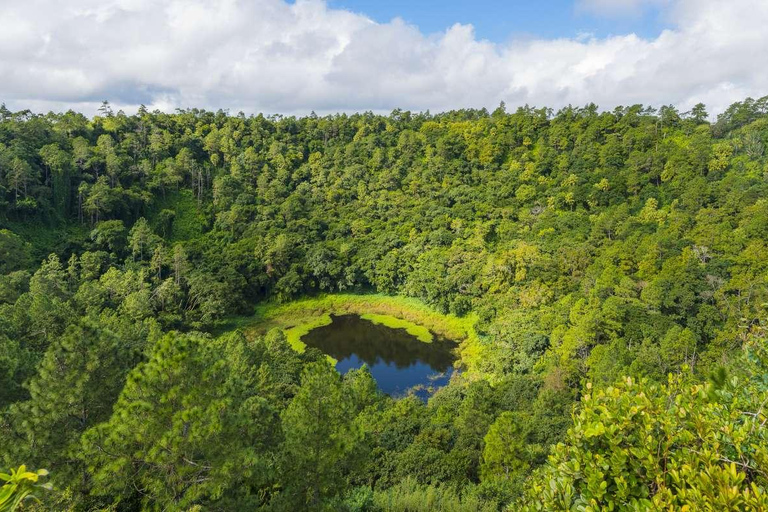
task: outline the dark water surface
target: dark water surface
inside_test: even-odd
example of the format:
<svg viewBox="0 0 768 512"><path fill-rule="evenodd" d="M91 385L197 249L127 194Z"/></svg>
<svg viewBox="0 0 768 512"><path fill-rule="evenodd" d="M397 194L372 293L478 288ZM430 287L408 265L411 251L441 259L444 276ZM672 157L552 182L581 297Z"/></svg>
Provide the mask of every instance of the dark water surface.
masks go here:
<svg viewBox="0 0 768 512"><path fill-rule="evenodd" d="M403 329L395 329L381 325L375 324L356 315L332 316L332 324L314 329L300 339L308 346L316 348L337 360L337 370L343 374L350 370L367 364L380 389L391 396L400 396L406 394L410 389L419 386L415 393L425 400L429 395L429 388L437 388L447 384L453 368L455 343L437 338L431 343L423 343Z"/></svg>

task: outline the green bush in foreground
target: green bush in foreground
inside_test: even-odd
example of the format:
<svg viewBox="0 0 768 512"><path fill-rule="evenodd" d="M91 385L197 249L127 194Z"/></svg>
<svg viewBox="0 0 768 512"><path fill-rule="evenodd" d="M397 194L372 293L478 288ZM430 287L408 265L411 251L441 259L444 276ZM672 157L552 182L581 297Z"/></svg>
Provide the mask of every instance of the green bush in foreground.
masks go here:
<svg viewBox="0 0 768 512"><path fill-rule="evenodd" d="M40 469L34 472L27 471L25 465L21 465L17 470L11 469L10 474L0 473L0 481L6 482L0 489L0 512L8 512L16 510L25 500L40 500L32 493L39 489L51 490L51 486L49 483L43 484L39 482L40 478L49 475L46 469Z"/></svg>
<svg viewBox="0 0 768 512"><path fill-rule="evenodd" d="M618 385L586 395L565 443L557 446L547 465L539 472L527 489L525 510L768 510L768 437L766 405L768 401L768 354L761 340L746 349L734 375L727 378L721 373L706 384L691 384L681 375L670 377L667 386L626 378Z"/></svg>

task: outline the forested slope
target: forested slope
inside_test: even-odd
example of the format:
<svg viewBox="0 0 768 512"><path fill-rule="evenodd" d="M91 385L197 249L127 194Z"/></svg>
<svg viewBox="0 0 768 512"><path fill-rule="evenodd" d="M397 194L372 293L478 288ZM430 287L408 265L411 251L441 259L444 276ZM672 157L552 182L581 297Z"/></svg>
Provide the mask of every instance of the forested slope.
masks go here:
<svg viewBox="0 0 768 512"><path fill-rule="evenodd" d="M50 509L238 509L465 510L530 507L615 506L764 506L766 370L761 326L768 300L768 98L736 103L710 124L702 104L689 113L635 106L602 113L598 108L464 110L435 115L402 112L294 118L234 115L201 111L113 113L106 104L94 120L75 113L41 115L0 111L0 462L47 468L57 491L47 496ZM278 331L252 343L237 331L221 333L260 303L340 291L407 295L453 315L476 315L480 345L472 366L424 404L415 397L396 400L382 396L365 370L340 377L317 351L295 354Z"/></svg>

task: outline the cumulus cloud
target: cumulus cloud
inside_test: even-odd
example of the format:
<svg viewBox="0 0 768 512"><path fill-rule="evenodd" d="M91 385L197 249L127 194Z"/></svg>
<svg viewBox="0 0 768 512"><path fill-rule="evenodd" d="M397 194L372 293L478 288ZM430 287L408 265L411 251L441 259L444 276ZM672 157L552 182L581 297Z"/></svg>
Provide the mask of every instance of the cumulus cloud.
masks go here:
<svg viewBox="0 0 768 512"><path fill-rule="evenodd" d="M573 38L529 40L498 44L479 39L470 25L457 24L440 33L427 35L399 19L379 24L361 15L328 7L322 0L203 0L29 0L3 3L0 7L0 101L15 109L54 110L72 108L92 115L103 98L131 112L140 104L163 110L192 107L292 114L371 110L385 112L397 108L438 111L466 107L495 107L502 99L510 106L527 104L553 107L594 102L605 108L636 103L673 104L685 109L702 100L715 112L744 97L768 94L768 69L760 63L768 47L768 3L763 0L676 0L665 7L674 27L649 40L632 34L602 38ZM617 0L630 8L660 0ZM582 0L597 5L606 0Z"/></svg>

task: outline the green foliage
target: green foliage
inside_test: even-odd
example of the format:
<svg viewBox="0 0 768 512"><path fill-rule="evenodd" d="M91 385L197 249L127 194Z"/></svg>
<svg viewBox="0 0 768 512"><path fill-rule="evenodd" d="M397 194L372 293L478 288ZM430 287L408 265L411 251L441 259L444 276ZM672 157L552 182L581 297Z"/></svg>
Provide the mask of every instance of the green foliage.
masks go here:
<svg viewBox="0 0 768 512"><path fill-rule="evenodd" d="M427 512L437 510L449 512L490 512L498 509L494 504L485 502L472 494L463 495L449 487L433 486L421 486L412 479L406 479L400 484L382 492L376 492L373 496L373 506L369 509L385 512L401 511L406 512Z"/></svg>
<svg viewBox="0 0 768 512"><path fill-rule="evenodd" d="M30 264L31 257L30 252L30 245L24 242L22 238L7 229L0 229L0 274L7 274L14 271L26 269Z"/></svg>
<svg viewBox="0 0 768 512"><path fill-rule="evenodd" d="M126 230L124 224L121 220L110 220L104 221L97 224L91 233L91 238L96 245L115 253L120 253L125 247L127 243L126 234Z"/></svg>
<svg viewBox="0 0 768 512"><path fill-rule="evenodd" d="M484 440L483 462L481 468L484 480L497 478L512 479L529 469L530 465L529 461L530 457L526 452L529 448L526 437L525 426L527 418L511 412L503 412L489 428Z"/></svg>
<svg viewBox="0 0 768 512"><path fill-rule="evenodd" d="M152 231L147 221L142 216L134 225L129 232L128 244L134 258L137 258L142 261L150 256L159 242L158 238Z"/></svg>
<svg viewBox="0 0 768 512"><path fill-rule="evenodd" d="M109 420L88 431L83 437L83 456L93 476L93 493L104 496L116 503L141 499L147 506L161 505L167 509L182 510L196 503L209 502L223 508L232 503L257 505L263 497L259 491L268 484L270 476L269 454L279 440L278 416L264 389L264 346L251 348L236 334L214 341L197 335L168 334L155 345L147 361L132 371Z"/></svg>
<svg viewBox="0 0 768 512"><path fill-rule="evenodd" d="M121 390L126 372L137 360L138 347L132 346L127 339L116 336L107 325L107 320L103 319L104 327L70 325L48 348L37 370L37 375L28 383L29 399L11 405L7 412L7 427L3 433L7 450L3 455L4 461L9 464L14 460L26 459L37 465L44 465L53 469L58 480L77 486L78 479L82 478L82 466L79 460L80 436L86 429L110 417L112 406Z"/></svg>
<svg viewBox="0 0 768 512"><path fill-rule="evenodd" d="M24 461L53 470L58 508L142 510L363 509L432 507L477 510L507 506L528 486L528 507L757 507L764 497L763 432L752 419L762 418L759 352L738 356L751 327L760 323L768 303L767 98L735 103L710 125L703 104L686 113L637 105L602 112L594 105L561 109L461 110L433 115L401 111L318 117L247 116L201 111L114 113L106 106L94 120L72 112L42 115L2 111L0 127L0 424L6 465ZM317 350L294 351L301 333L339 313L358 313L426 338L436 335L460 341L460 372L428 401L381 396L365 369L340 378ZM529 485L524 480L545 462L551 448L553 458Z"/></svg>
<svg viewBox="0 0 768 512"><path fill-rule="evenodd" d="M283 432L285 436L282 467L287 479L285 492L287 501L297 507L315 509L319 508L324 498L335 495L343 489L342 466L355 444L358 434L353 423L353 400L345 390L340 376L326 361L308 364L302 372L301 386L282 415Z"/></svg>
<svg viewBox="0 0 768 512"><path fill-rule="evenodd" d="M479 352L480 341L473 327L476 320L473 315L463 317L441 314L417 300L403 297L394 297L377 294L328 294L317 297L304 299L284 304L266 304L257 308L255 318L245 319L238 323L248 334L262 333L271 328L278 327L284 329L289 342L296 350L303 351L305 347L300 338L314 328L329 324L331 320L330 315L357 314L366 319L395 328L404 328L412 335L424 342L432 342L433 333L458 342L463 342L463 349L466 353L465 362L471 365L473 354Z"/></svg>
<svg viewBox="0 0 768 512"><path fill-rule="evenodd" d="M671 377L667 386L627 378L615 386L588 393L582 399L583 405L575 417L565 443L558 445L546 466L541 470L528 490L525 508L529 510L676 509L687 510L764 510L768 504L768 496L765 491L768 465L768 439L764 428L765 416L764 406L768 399L768 358L762 336L735 365L730 379L719 379L719 384L692 384L683 376Z"/></svg>
<svg viewBox="0 0 768 512"><path fill-rule="evenodd" d="M159 233L169 242L177 242L191 240L200 237L203 233L208 221L193 193L189 190L180 190L169 193L163 197L157 197L150 209L149 213L153 223L154 230Z"/></svg>
<svg viewBox="0 0 768 512"><path fill-rule="evenodd" d="M26 466L22 465L17 469L11 468L10 474L4 473L0 473L0 481L5 482L0 489L0 512L12 512L16 510L26 501L40 501L38 497L33 493L39 490L51 490L52 486L48 483L43 484L39 482L41 477L48 476L48 471L44 469L40 469L34 472L26 470Z"/></svg>

